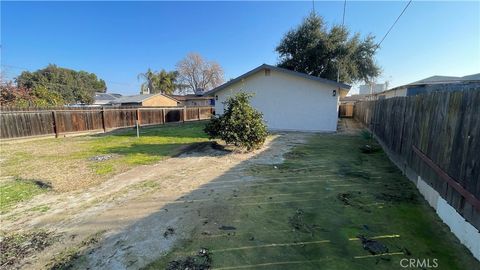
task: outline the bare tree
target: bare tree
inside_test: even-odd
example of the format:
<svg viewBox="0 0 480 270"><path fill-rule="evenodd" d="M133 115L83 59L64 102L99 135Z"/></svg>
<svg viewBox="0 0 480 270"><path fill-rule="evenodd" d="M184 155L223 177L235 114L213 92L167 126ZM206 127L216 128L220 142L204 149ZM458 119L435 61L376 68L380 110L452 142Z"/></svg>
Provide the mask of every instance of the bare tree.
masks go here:
<svg viewBox="0 0 480 270"><path fill-rule="evenodd" d="M178 78L179 82L187 86L187 90L191 90L195 93L202 91L209 90L220 85L224 81L223 77L224 77L223 69L221 67L217 62L211 61L207 61L200 55L196 53L189 53L185 58L178 62L176 66L179 77Z"/></svg>

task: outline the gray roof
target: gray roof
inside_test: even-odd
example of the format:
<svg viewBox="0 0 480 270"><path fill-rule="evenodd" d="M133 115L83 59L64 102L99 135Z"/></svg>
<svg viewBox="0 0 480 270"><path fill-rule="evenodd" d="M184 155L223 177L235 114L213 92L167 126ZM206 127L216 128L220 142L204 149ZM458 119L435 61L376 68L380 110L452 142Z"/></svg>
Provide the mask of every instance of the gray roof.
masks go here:
<svg viewBox="0 0 480 270"><path fill-rule="evenodd" d="M465 81L480 81L480 73L476 73L478 74L475 74L464 76L461 78Z"/></svg>
<svg viewBox="0 0 480 270"><path fill-rule="evenodd" d="M127 103L140 103L147 99L160 94L138 94L140 95L124 96L111 101L112 104Z"/></svg>
<svg viewBox="0 0 480 270"><path fill-rule="evenodd" d="M108 101L109 100L113 100L117 99L121 95L118 94L104 93L96 92L95 95L94 99L99 101L100 100L104 100ZM116 95L120 95L119 96L118 96Z"/></svg>
<svg viewBox="0 0 480 270"><path fill-rule="evenodd" d="M210 95L215 93L239 81L264 69L269 69L289 74L307 79L327 84L344 89L350 89L352 86L345 84L326 79L310 75L303 73L290 70L266 64L263 64L258 67L242 75L223 84L215 88L210 91L205 93L205 95Z"/></svg>
<svg viewBox="0 0 480 270"><path fill-rule="evenodd" d="M439 75L429 77L409 84L410 85L414 85L435 84L440 84L458 82L479 81L480 79L480 73L476 74L474 74L461 77L449 76L437 76Z"/></svg>
<svg viewBox="0 0 480 270"><path fill-rule="evenodd" d="M462 77L448 76L441 76L437 75L426 78L415 82L399 86L389 89L379 93L384 93L384 92L396 90L402 88L407 88L410 86L434 85L439 84L448 84L463 83L476 82L480 82L480 73L476 73L478 74L467 75Z"/></svg>

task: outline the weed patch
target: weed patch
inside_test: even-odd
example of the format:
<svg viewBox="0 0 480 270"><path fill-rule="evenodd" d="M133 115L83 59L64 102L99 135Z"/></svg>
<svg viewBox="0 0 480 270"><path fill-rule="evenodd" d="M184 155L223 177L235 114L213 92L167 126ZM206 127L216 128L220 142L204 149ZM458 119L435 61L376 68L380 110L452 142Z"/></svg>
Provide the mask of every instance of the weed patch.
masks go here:
<svg viewBox="0 0 480 270"><path fill-rule="evenodd" d="M289 223L293 230L301 232L310 234L313 238L314 230L314 226L312 226L306 223L304 219L304 215L305 215L304 211L301 209L297 209L295 213L292 217L289 218Z"/></svg>
<svg viewBox="0 0 480 270"><path fill-rule="evenodd" d="M202 248L196 256L189 256L172 261L169 262L166 268L168 270L183 270L187 269L196 270L206 270L210 269L212 262L208 249Z"/></svg>
<svg viewBox="0 0 480 270"><path fill-rule="evenodd" d="M34 231L23 233L17 233L3 234L0 238L0 262L1 268L5 268L13 266L18 263L25 258L37 252L41 251L55 242L59 239L59 236L55 235L51 232L42 230L40 231Z"/></svg>
<svg viewBox="0 0 480 270"><path fill-rule="evenodd" d="M37 195L47 191L51 188L49 185L41 181L37 180L30 180L16 179L14 180L0 183L0 213L7 211L13 206L17 203L28 200L32 198Z"/></svg>
<svg viewBox="0 0 480 270"><path fill-rule="evenodd" d="M100 240L105 231L99 231L89 236L83 240L78 246L70 247L59 253L55 255L51 261L46 265L47 269L52 270L63 270L72 269L78 262L83 256L86 249L91 246L97 244Z"/></svg>

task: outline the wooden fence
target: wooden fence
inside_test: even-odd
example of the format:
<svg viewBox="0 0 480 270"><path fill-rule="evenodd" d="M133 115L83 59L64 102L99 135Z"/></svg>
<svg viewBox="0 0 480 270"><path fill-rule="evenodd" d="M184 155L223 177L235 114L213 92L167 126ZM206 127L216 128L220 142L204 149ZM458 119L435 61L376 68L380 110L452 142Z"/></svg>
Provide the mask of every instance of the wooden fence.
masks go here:
<svg viewBox="0 0 480 270"><path fill-rule="evenodd" d="M411 169L433 188L472 225L480 230L480 90L468 90L470 91L443 92L407 97L399 97L375 101L368 101L356 103L354 109L354 117L368 126L389 152L398 157L403 170Z"/></svg>
<svg viewBox="0 0 480 270"><path fill-rule="evenodd" d="M352 118L353 116L353 111L354 105L352 104L340 104L339 107L339 117L344 118Z"/></svg>
<svg viewBox="0 0 480 270"><path fill-rule="evenodd" d="M65 134L94 131L106 131L118 128L131 127L135 126L138 120L139 126L156 125L172 122L196 121L201 120L210 119L213 114L213 107L132 107L124 108L107 107L103 108L61 108L50 110L28 109L3 108L0 112L0 139L7 139L25 137L32 137L48 135L53 135L57 136Z"/></svg>

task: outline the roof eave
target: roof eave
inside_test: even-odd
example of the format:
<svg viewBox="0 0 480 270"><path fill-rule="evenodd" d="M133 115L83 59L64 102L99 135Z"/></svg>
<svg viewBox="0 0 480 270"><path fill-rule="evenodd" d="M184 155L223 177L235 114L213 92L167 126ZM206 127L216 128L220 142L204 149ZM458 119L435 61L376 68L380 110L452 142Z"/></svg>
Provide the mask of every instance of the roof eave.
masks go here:
<svg viewBox="0 0 480 270"><path fill-rule="evenodd" d="M312 80L323 83L327 84L349 91L351 88L351 86L346 84L341 83L318 77L299 72L294 71L265 64L263 64L255 68L250 71L215 88L205 93L205 95L211 95L235 83L240 81L245 78L265 68L267 68L286 73Z"/></svg>

